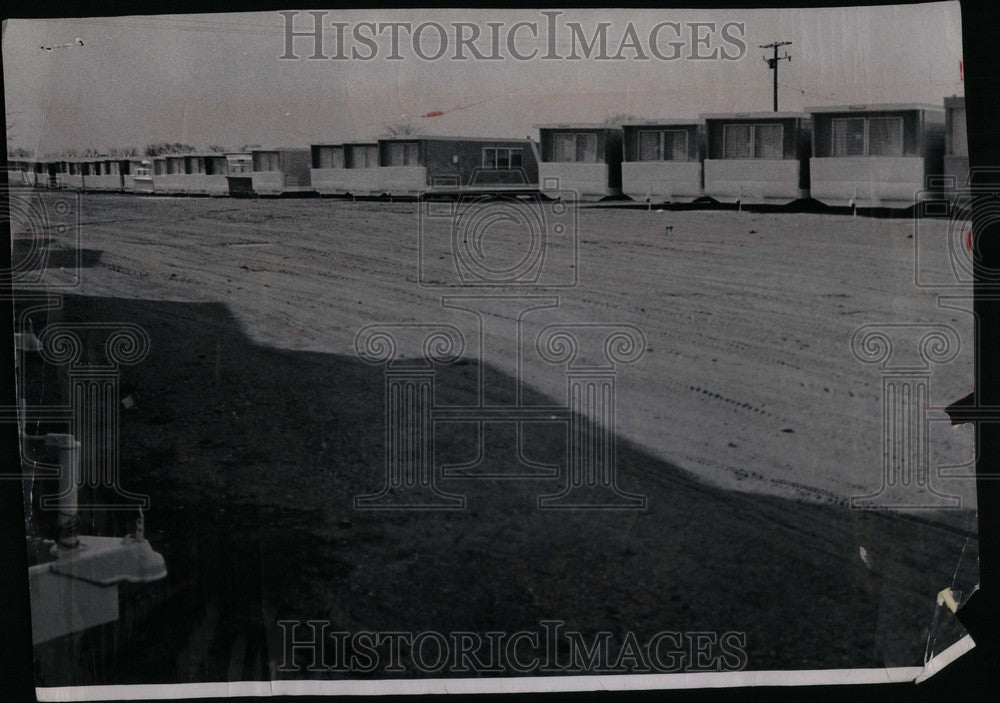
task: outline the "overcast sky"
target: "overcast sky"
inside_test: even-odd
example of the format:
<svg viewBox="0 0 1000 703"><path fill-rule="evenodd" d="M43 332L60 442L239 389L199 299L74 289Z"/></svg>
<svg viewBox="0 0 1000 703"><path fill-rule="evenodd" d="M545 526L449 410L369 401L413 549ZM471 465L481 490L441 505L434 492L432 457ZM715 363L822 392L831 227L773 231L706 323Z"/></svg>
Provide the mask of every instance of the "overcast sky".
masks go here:
<svg viewBox="0 0 1000 703"><path fill-rule="evenodd" d="M389 37L383 33L373 60L307 60L312 41L295 40L300 60L278 60L285 47L284 18L274 13L9 21L3 34L3 66L11 143L44 154L70 148L137 146L162 141L235 147L248 143L295 146L377 137L387 124L413 121L427 134L537 136L531 125L548 122L589 122L624 112L644 117L693 117L703 112L771 110L771 76L758 45L778 40L791 41L792 60L780 63L780 108L787 111L815 105L884 102L941 102L943 97L963 93L959 66L962 53L960 9L957 2L902 6L792 10L568 10L557 21L578 22L589 36L601 22L609 22L609 53L614 53L630 22L644 43L652 27L662 22L744 22L747 51L740 60L548 60L422 60L413 55L407 36L401 42L403 61L388 61ZM545 26L538 10L455 10L332 12L326 22L413 21L505 23L505 31L521 20ZM539 47L524 30L517 35L521 52ZM561 25L559 54L570 54L569 30ZM437 36L427 32L421 45L429 52L437 48ZM334 29L328 26L326 52L335 51ZM734 52L735 46L722 44L717 31L712 47ZM302 14L297 26L308 27L312 19ZM683 56L692 50L685 30ZM676 39L665 31L660 42Z"/></svg>

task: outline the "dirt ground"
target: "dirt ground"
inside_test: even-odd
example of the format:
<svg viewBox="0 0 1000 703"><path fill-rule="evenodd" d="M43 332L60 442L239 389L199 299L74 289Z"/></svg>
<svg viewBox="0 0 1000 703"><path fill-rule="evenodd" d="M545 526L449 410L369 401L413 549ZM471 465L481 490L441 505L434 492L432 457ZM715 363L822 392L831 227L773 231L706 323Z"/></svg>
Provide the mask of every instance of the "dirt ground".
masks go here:
<svg viewBox="0 0 1000 703"><path fill-rule="evenodd" d="M493 293L451 282L447 217L420 211L420 204L321 200L229 200L93 195L80 203L85 266L81 285L65 297L65 320L129 321L142 325L152 339L149 358L123 370L122 483L150 495L149 538L168 560L169 578L148 593L153 602L127 623L40 649L43 663L68 646L91 654L77 669L39 667L40 682L55 683L228 680L274 676L276 619L327 619L341 630L477 630L521 628L555 617L584 632L737 631L747 633L748 669L918 666L933 632L934 595L947 584L975 584L975 488L967 478L936 479L936 488L962 500L960 510L851 511L849 498L877 492L882 482L882 375L853 356L850 338L861 324L948 324L963 343L954 361L929 368L930 465L964 465L972 458L972 431L950 427L939 410L972 388L972 316L938 304L939 291L914 286L914 222L823 214L593 208L555 215L578 235L578 259L562 240L552 262L576 273L573 287L506 289L503 295L558 297L557 305L525 314L518 337L514 301L491 301L480 333L470 313L442 306L442 297ZM520 385L524 405L565 404L566 372L536 359L533 339L549 323L601 323L641 328L647 345L642 359L616 369L619 485L648 499L645 512L540 512L536 496L558 493L566 477L521 479L463 476L441 479L442 488L468 497L463 512L355 512L353 497L378 490L383 480L383 370L357 359L354 336L367 324L452 323L470 339L463 362L438 371L435 403L475 406L480 383L492 403L507 403ZM543 424L526 431L522 450L534 463L565 466L561 429ZM512 432L498 430L479 469L500 476L519 469ZM467 461L477 453L476 438L461 428L441 429L437 463ZM516 236L499 224L488 247ZM898 486L884 495L903 503L914 496ZM950 263L938 252L929 266L946 274ZM927 220L930 233L942 235L948 223ZM113 530L97 516L89 516L93 530Z"/></svg>

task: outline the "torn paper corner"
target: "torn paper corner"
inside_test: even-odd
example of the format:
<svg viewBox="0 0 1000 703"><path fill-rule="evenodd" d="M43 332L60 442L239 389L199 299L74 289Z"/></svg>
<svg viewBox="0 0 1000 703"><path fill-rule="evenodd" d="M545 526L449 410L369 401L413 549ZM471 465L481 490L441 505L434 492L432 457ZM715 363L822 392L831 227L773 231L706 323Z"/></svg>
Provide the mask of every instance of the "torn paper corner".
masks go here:
<svg viewBox="0 0 1000 703"><path fill-rule="evenodd" d="M951 587L946 587L937 594L934 613L928 633L928 639L923 668L919 675L914 679L914 683L921 683L929 678L975 647L975 642L962 625L957 616L958 610L979 587L977 584L965 594Z"/></svg>

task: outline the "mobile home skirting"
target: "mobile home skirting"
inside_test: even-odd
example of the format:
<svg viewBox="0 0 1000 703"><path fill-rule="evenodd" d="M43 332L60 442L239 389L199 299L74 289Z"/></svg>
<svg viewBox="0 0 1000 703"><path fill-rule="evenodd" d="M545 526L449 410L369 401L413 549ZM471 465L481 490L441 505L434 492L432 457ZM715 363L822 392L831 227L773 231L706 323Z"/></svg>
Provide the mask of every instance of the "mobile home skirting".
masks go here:
<svg viewBox="0 0 1000 703"><path fill-rule="evenodd" d="M84 189L88 191L100 191L119 192L123 190L123 176L120 174L103 174L99 175L88 175L84 176Z"/></svg>
<svg viewBox="0 0 1000 703"><path fill-rule="evenodd" d="M223 174L154 174L152 178L153 191L157 193L170 194L203 195L223 196L229 194L228 178Z"/></svg>
<svg viewBox="0 0 1000 703"><path fill-rule="evenodd" d="M311 170L311 179L314 190L321 194L346 195L378 195L384 192L381 182L380 175L381 168L376 167L369 168L315 168Z"/></svg>
<svg viewBox="0 0 1000 703"><path fill-rule="evenodd" d="M704 163L705 195L720 202L752 204L784 204L809 196L809 190L801 187L801 176L802 162L797 159L706 159Z"/></svg>
<svg viewBox="0 0 1000 703"><path fill-rule="evenodd" d="M575 162L538 162L539 190L551 197L566 200L592 201L621 194L623 189L609 185L609 165L605 163Z"/></svg>
<svg viewBox="0 0 1000 703"><path fill-rule="evenodd" d="M925 192L925 161L922 156L910 157L814 157L810 159L811 183L811 193L813 198L825 204L835 206L881 207L906 207L914 203L917 195Z"/></svg>
<svg viewBox="0 0 1000 703"><path fill-rule="evenodd" d="M622 192L633 200L655 202L690 201L703 196L704 192L702 185L702 161L642 161L622 162Z"/></svg>
<svg viewBox="0 0 1000 703"><path fill-rule="evenodd" d="M429 172L425 166L383 166L378 169L379 173L379 183L381 191L390 195L408 196L421 194L429 189L427 181Z"/></svg>

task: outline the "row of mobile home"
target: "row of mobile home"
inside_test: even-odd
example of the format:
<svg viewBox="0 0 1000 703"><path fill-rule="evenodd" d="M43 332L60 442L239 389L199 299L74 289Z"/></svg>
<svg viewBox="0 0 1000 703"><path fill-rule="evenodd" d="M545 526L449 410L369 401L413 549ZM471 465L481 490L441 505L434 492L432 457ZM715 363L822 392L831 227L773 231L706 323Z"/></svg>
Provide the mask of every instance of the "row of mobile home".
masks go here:
<svg viewBox="0 0 1000 703"><path fill-rule="evenodd" d="M619 126L567 123L537 125L540 140L411 135L360 142L312 144L309 148L261 148L238 153L165 154L151 159L98 157L38 163L27 160L11 161L14 178L29 185L179 195L293 195L412 196L466 192L512 193L541 192L558 199L598 200L623 196L646 203L689 202L705 198L724 203L783 204L810 197L828 205L864 207L907 207L926 189L928 176L947 173L961 185L968 179L968 161L964 98L949 98L943 105L885 104L814 107L801 112L703 114L697 119L636 120Z"/></svg>
<svg viewBox="0 0 1000 703"><path fill-rule="evenodd" d="M309 191L310 162L308 149L262 149L241 153L197 152L126 158L98 157L65 158L47 161L12 160L9 164L9 178L14 182L39 187L61 188L98 192L129 192L150 194L223 196L249 194L280 195Z"/></svg>
<svg viewBox="0 0 1000 703"><path fill-rule="evenodd" d="M229 187L228 176L232 168L241 169L249 155L211 152L204 153L166 154L155 157L152 162L152 192L157 193L185 195L204 195L225 196L229 195Z"/></svg>
<svg viewBox="0 0 1000 703"><path fill-rule="evenodd" d="M697 120L662 119L627 123L619 130L603 125L541 125L540 189L553 195L563 190L587 201L621 194L642 202L685 202L707 197L719 202L755 204L782 204L810 197L832 206L903 207L913 204L915 195L925 189L927 176L941 173L944 167L945 111L936 106L912 104L877 105L809 108L803 113L780 112L705 114ZM949 153L965 142L964 115L951 108ZM948 156L951 170L967 171L967 155Z"/></svg>

